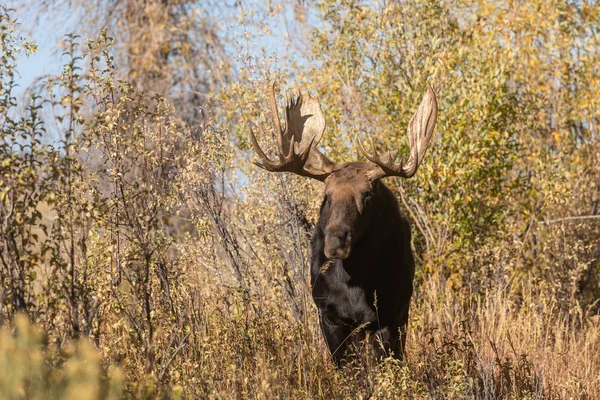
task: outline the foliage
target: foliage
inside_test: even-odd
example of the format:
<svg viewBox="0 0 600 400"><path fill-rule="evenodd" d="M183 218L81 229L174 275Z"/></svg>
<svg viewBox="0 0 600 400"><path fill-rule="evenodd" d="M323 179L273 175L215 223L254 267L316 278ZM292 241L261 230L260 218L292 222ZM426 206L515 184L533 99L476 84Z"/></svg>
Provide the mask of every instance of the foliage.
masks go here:
<svg viewBox="0 0 600 400"><path fill-rule="evenodd" d="M43 340L43 333L32 326L25 315L19 315L15 318L13 331L6 326L0 329L0 395L5 399L95 399L99 398L118 399L122 397L123 377L122 371L117 367L112 367L107 374L102 370L100 355L92 343L86 340L64 346L59 352L48 349Z"/></svg>
<svg viewBox="0 0 600 400"><path fill-rule="evenodd" d="M557 26L561 7L529 6L555 13L544 18L534 12L525 13L532 20L524 21L522 12L485 2L465 1L448 3L427 1L382 3L374 7L358 1L343 4L333 1L322 1L319 6L328 25L315 31L315 57L322 60L322 66L314 77L318 84L326 88L326 103L334 108L327 115L340 115L333 122L335 131L345 131L351 137L361 132L376 135L383 148L398 148L399 131L407 124L426 80L437 87L441 111L438 124L438 144L430 152L427 165L419 173L417 180L396 190L406 194L405 205L417 224L420 234L418 239L436 269L442 266L459 285L467 276L465 267L470 261L447 256L458 250L464 252L496 239L497 244L505 245L506 224L512 225L509 232L522 235L533 209L540 210L540 197L553 204L570 191L573 182L564 181L564 186L546 186L536 176L561 179L553 170L556 161L551 153L545 154L547 136L542 131L553 124L559 101L545 102L528 92L543 89L554 78L539 72L555 71L557 63L587 63L596 57L594 45L587 46L589 58L578 56L582 52L580 39L592 39L576 27L589 22L588 29L595 29L585 6L579 11L575 6L563 11L564 21ZM563 76L564 81L547 88L553 92L562 87L574 88L581 95L593 88L579 85L579 78ZM559 34L567 37L545 54L534 47ZM577 140L575 134L566 134L569 128L566 122L552 129L565 132L566 140ZM580 177L597 181L597 172L589 169ZM598 127L590 124L583 135L593 135ZM577 145L568 152L573 156L583 149ZM539 55L537 62L527 60L528 55ZM527 236L522 247L533 246ZM528 37L515 42L515 35ZM550 189L553 194L539 193ZM568 163L577 169L579 163ZM595 108L583 107L588 112Z"/></svg>
<svg viewBox="0 0 600 400"><path fill-rule="evenodd" d="M56 180L58 174L52 169L58 157L57 150L42 144L44 129L40 115L41 103L39 96L32 95L23 117L14 117L12 112L16 106L16 100L12 92L15 87L15 73L16 57L20 49L19 43L23 42L26 49L32 49L31 45L17 38L14 31L14 22L6 9L0 8L0 22L2 29L0 75L1 88L0 95L0 162L0 225L2 233L0 259L2 265L0 303L1 310L0 321L4 322L18 311L30 311L36 304L34 285L37 275L36 267L49 249L44 237L49 227L42 219L42 214L38 207L41 203L52 202L58 188Z"/></svg>
<svg viewBox="0 0 600 400"><path fill-rule="evenodd" d="M17 36L13 12L0 6L0 325L0 392L3 398L67 398L85 392L92 398L273 398L600 398L600 321L597 314L600 295L600 171L598 167L600 114L599 6L586 2L509 4L479 0L370 2L321 0L313 6L299 2L289 23L291 55L256 51L257 43L273 40L275 20L289 18L285 4L237 5L244 36L222 46L215 13L194 14L196 2L115 2L115 14L106 15L115 38L102 31L97 39L85 41L72 34L65 38L62 74L39 82L23 100L15 96L16 59L20 53L36 50L33 44ZM358 159L355 138L374 139L377 149L407 149L403 132L427 82L435 87L440 107L436 138L414 180L388 182L412 223L418 272L405 361L386 360L378 367L357 362L339 371L332 366L322 338L308 280L308 248L323 189L316 183L294 176L271 174L251 166L247 137L248 124L266 125L264 81L287 81L294 77L320 98L329 124L321 148L339 162ZM205 60L193 39L199 26L213 27L202 38L211 38ZM203 84L199 76L217 64L222 68ZM200 86L201 98L188 99L181 91Z"/></svg>

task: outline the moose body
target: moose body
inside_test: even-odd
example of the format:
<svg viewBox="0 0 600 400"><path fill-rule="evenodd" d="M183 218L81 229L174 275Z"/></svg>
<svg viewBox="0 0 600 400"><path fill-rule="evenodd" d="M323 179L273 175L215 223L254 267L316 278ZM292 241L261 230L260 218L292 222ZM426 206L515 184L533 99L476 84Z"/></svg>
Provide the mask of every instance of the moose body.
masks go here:
<svg viewBox="0 0 600 400"><path fill-rule="evenodd" d="M254 163L271 172L288 171L325 182L325 195L311 245L311 279L313 299L319 311L321 327L330 352L337 365L341 366L347 358L363 344L378 358L386 356L402 357L405 345L410 300L413 292L414 260L411 248L411 235L408 220L401 213L395 196L380 180L385 177L396 176L407 178L413 176L423 159L434 130L437 113L437 104L433 90L429 88L408 126L410 155L407 161L396 162L397 150L380 155L373 149L371 154L359 145L368 162L351 162L338 164L330 160L316 148L325 130L325 120L319 102L309 95L305 97L301 94L287 103L285 129L281 128L273 86L269 98L273 126L278 146L278 160L271 160L261 149L252 130L250 138L260 160Z"/></svg>

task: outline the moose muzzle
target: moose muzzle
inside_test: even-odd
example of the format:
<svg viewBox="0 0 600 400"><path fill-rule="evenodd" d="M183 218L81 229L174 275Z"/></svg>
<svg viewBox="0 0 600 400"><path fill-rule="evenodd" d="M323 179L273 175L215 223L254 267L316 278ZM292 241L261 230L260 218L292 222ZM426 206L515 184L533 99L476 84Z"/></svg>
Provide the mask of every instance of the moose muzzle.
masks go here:
<svg viewBox="0 0 600 400"><path fill-rule="evenodd" d="M346 259L350 255L351 245L351 233L347 230L328 232L325 237L325 243L324 250L325 256L329 259Z"/></svg>

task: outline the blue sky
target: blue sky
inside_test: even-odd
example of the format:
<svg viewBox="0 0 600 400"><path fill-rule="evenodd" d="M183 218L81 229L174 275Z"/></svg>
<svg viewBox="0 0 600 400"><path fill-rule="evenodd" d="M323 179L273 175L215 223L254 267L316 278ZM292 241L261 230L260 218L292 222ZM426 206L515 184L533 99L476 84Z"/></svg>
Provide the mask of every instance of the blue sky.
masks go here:
<svg viewBox="0 0 600 400"><path fill-rule="evenodd" d="M70 17L64 18L64 21L49 21L45 18L35 18L36 11L32 11L31 4L25 4L16 0L8 0L8 6L14 9L17 20L19 30L18 34L33 41L38 46L38 50L29 56L22 53L19 56L17 67L19 75L17 82L20 86L17 90L17 94L21 93L37 78L46 75L53 74L57 74L61 72L61 53L58 44L65 34L69 33L68 28L73 25Z"/></svg>
<svg viewBox="0 0 600 400"><path fill-rule="evenodd" d="M38 51L28 57L22 53L19 58L17 69L20 75L17 81L20 87L17 92L22 92L25 88L33 82L35 78L41 76L49 74L55 74L60 72L60 63L57 61L61 58L58 55L54 54L50 46L40 46ZM34 37L33 42L39 43Z"/></svg>

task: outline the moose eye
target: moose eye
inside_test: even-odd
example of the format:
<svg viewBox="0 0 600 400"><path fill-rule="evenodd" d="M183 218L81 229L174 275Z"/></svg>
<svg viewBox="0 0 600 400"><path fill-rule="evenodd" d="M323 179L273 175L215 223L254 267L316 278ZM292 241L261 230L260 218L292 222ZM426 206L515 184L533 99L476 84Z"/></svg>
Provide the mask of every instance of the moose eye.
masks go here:
<svg viewBox="0 0 600 400"><path fill-rule="evenodd" d="M372 201L374 197L374 194L370 191L363 194L363 204L365 208L370 208L372 204Z"/></svg>

